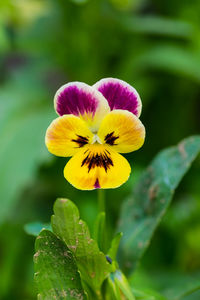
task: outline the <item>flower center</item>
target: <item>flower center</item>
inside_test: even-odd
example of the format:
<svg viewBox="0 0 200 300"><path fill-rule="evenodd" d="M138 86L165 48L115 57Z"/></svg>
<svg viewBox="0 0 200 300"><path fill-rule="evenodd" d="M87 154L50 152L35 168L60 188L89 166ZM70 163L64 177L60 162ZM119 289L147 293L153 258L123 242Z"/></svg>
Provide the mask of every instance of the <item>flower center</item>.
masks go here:
<svg viewBox="0 0 200 300"><path fill-rule="evenodd" d="M94 134L92 144L99 143L97 144L102 144L102 143L100 139L97 134Z"/></svg>
<svg viewBox="0 0 200 300"><path fill-rule="evenodd" d="M119 138L119 136L116 136L114 132L114 131L105 136L103 142L102 141L97 134L98 133L94 133L93 138L91 143L92 145L97 144L101 144L99 145L105 144L112 145L110 146L117 145L116 140L120 139ZM80 148L86 145L87 144L89 144L89 138L76 134L76 139L72 139L71 141L75 142L78 147Z"/></svg>

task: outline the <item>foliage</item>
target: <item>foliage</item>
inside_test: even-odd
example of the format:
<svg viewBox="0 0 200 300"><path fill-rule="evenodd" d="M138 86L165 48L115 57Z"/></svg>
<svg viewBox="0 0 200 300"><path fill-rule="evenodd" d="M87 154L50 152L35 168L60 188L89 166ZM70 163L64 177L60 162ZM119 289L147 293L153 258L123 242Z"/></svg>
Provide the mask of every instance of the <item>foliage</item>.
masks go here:
<svg viewBox="0 0 200 300"><path fill-rule="evenodd" d="M97 239L99 249L115 260L120 234L109 249L112 238L116 232L116 227L122 229L121 224L117 225L128 203L124 198L139 199L134 195L141 184L138 178L149 162L160 150L174 144L186 137L199 133L200 34L199 1L115 0L91 0L83 1L73 0L47 1L29 0L0 0L0 7L0 146L0 224L0 299L27 300L36 299L36 291L33 282L33 266L32 257L35 238L24 233L24 226L28 224L29 233L38 234L43 225L29 227L33 223L48 224L52 211L52 205L57 197L72 199L79 209L81 218L87 222L93 239ZM101 215L95 229L93 229L97 213L96 192L79 192L72 187L62 178L62 171L66 161L62 159L54 159L46 150L44 144L45 131L54 115L52 107L53 95L60 86L68 81L80 80L92 84L99 79L108 76L121 78L133 85L140 93L143 103L142 120L147 130L147 139L142 151L127 156L133 171L129 181L119 189L106 191L107 207L106 221ZM188 295L198 287L200 265L199 248L200 209L199 158L197 158L193 166L176 191L172 202L155 231L156 222L149 228L147 240L151 237L151 242L148 248L137 249L123 256L140 258L140 265L128 279L136 299L169 299L198 300L200 296L198 291ZM126 248L126 237L135 232L135 218L125 231L120 244L120 249ZM103 283L103 290L112 290L115 296L120 293L110 276ZM159 218L160 208L152 207L154 217ZM118 257L121 267L125 262L121 253ZM101 236L106 225L107 237ZM180 294L182 286L186 292Z"/></svg>
<svg viewBox="0 0 200 300"><path fill-rule="evenodd" d="M45 103L45 94L42 89L35 89L35 84L39 84L34 79L32 74L26 78L25 78L23 73L17 73L11 82L0 89L0 98L4 100L0 102L0 108L2 115L0 122L0 137L1 141L0 156L0 163L1 167L0 174L1 179L0 183L1 197L1 201L2 207L0 211L0 221L1 223L8 217L9 213L13 208L18 197L22 187L29 182L38 169L35 167L49 158L44 147L44 133L51 114L50 110ZM21 168L24 172L18 172ZM26 85L26 89L24 91L24 85ZM4 158L8 156L8 161Z"/></svg>
<svg viewBox="0 0 200 300"><path fill-rule="evenodd" d="M134 198L124 202L121 217L120 228L124 233L124 237L120 249L120 260L122 265L132 270L135 265L139 260L146 249L153 234L171 201L174 192L181 179L190 167L192 162L200 152L200 136L195 136L184 140L175 147L170 148L163 151L159 154L141 177L134 190ZM86 223L80 219L79 212L74 203L66 199L57 199L54 206L54 214L51 220L53 232L62 240L71 254L71 261L74 254L76 268L80 273L83 286L88 296L88 299L121 299L122 295L128 300L135 300L134 295L125 276L119 269L116 260L116 255L120 240L121 234L116 235L112 241L108 256L99 250L97 242L90 237L89 230ZM43 240L41 233L36 240L36 269L42 276L36 276L40 293L41 291L45 294L53 289L58 290L55 286L55 283L49 283L49 265L52 266L51 257L57 257L59 261L62 261L63 249L57 254L57 250L51 243L50 252L46 252L46 246L49 247L49 241ZM102 219L105 223L105 215L101 213L97 219L96 228L95 232L99 232L98 228L102 228ZM199 290L199 281L191 287L177 297L181 299L183 295L195 290ZM163 296L149 291L149 295L155 299L168 299ZM56 283L60 282L61 271L53 276ZM135 292L136 299L145 299L147 294L139 295ZM65 270L69 272L68 277L75 277L69 267ZM104 296L102 287L103 281L106 287ZM37 261L38 257L42 256L41 260L42 266ZM47 299L54 296L42 296L42 299ZM46 233L51 234L47 231L42 231L44 238ZM107 230L103 230L101 237L105 235ZM43 282L47 275L48 283ZM67 293L68 284L64 290ZM78 282L77 289L81 286ZM171 298L178 299L175 295ZM52 238L56 239L52 233ZM75 299L80 299L77 295ZM61 294L57 293L58 298ZM51 254L48 260L49 253Z"/></svg>
<svg viewBox="0 0 200 300"><path fill-rule="evenodd" d="M134 190L133 196L123 203L123 205L120 220L120 229L124 234L121 245L120 258L123 264L123 266L130 270L136 267L138 261L148 246L153 233L161 220L173 196L174 192L180 181L200 151L200 137L191 137L184 140L175 147L165 150L158 155L141 178Z"/></svg>
<svg viewBox="0 0 200 300"><path fill-rule="evenodd" d="M87 225L84 221L80 220L79 213L77 208L70 200L62 199L58 199L55 204L54 209L55 214L52 218L52 224L53 230L57 236L64 240L69 249L74 253L77 263L77 265L80 271L82 279L86 282L88 286L99 294L100 292L100 288L104 280L108 275L111 268L109 264L106 260L105 255L99 251L96 240L91 239L89 231Z"/></svg>
<svg viewBox="0 0 200 300"><path fill-rule="evenodd" d="M43 230L37 238L36 243L36 252L34 256L36 272L35 275L36 281L38 284L38 288L40 292L37 298L43 300L46 299L86 299L81 285L80 278L72 253L69 250L64 243L61 242L54 234L47 230Z"/></svg>

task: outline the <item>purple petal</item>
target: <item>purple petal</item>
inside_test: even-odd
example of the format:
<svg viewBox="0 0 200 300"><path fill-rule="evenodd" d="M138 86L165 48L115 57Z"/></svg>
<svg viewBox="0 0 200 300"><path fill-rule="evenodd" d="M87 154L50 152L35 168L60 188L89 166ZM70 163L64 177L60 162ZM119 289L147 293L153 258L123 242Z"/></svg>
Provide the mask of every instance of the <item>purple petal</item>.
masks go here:
<svg viewBox="0 0 200 300"><path fill-rule="evenodd" d="M61 116L65 114L73 114L77 116L81 114L82 115L85 113L91 113L94 115L98 106L98 99L87 86L84 86L84 84L76 83L69 83L71 84L67 84L60 88L56 94L55 99L55 106L57 113Z"/></svg>
<svg viewBox="0 0 200 300"><path fill-rule="evenodd" d="M94 86L98 91L100 91L107 100L109 104L111 110L118 109L128 110L134 114L138 117L140 116L141 112L141 100L139 95L135 89L127 83L121 80L113 78L106 78L97 82Z"/></svg>
<svg viewBox="0 0 200 300"><path fill-rule="evenodd" d="M82 116L84 120L90 124L91 129L96 130L105 114L109 112L110 110L109 106L107 101L101 93L94 88L84 83L78 82L71 82L61 87L57 92L54 99L54 103L56 112L61 116L68 114L72 114L76 116Z"/></svg>

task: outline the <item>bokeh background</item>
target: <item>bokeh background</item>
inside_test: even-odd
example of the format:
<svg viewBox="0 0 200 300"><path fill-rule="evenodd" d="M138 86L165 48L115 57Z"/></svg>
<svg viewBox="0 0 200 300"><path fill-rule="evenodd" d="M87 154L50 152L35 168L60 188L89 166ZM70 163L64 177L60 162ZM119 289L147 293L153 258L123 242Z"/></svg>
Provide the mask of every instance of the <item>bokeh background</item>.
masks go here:
<svg viewBox="0 0 200 300"><path fill-rule="evenodd" d="M74 201L80 209L82 218L88 222L91 229L97 214L96 192L83 192L76 190L65 181L62 174L66 159L53 157L45 148L44 139L46 128L56 115L53 108L53 96L58 88L69 81L81 81L91 84L104 77L116 77L127 81L137 89L141 96L143 103L142 121L146 127L147 135L144 147L139 151L126 156L132 165L133 171L130 180L120 188L106 192L107 206L109 214L108 231L111 237L114 232L121 204L123 200L131 191L139 175L159 150L177 143L186 136L198 134L200 130L200 0L195 0L73 0L0 0L0 197L0 300L29 300L36 299L36 290L33 280L33 269L34 237L27 234L24 229L25 224L33 222L49 222L52 211L53 203L57 197L67 197ZM131 280L133 285L143 288L153 288L161 292L170 290L175 285L179 288L192 276L200 276L200 160L197 159L176 193L173 202L156 233L148 250L143 258L139 268ZM200 294L194 292L193 296L183 298L195 300L200 299Z"/></svg>

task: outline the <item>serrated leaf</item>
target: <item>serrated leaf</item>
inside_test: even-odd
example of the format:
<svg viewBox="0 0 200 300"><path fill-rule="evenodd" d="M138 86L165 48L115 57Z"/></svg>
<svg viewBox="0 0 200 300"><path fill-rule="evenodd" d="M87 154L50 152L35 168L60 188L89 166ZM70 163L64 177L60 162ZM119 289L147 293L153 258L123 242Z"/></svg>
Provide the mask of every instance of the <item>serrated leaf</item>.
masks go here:
<svg viewBox="0 0 200 300"><path fill-rule="evenodd" d="M120 246L120 253L119 257L125 269L129 271L133 270L136 266L138 261L141 257L146 249L154 232L166 210L171 200L175 190L182 178L189 168L194 159L195 159L200 151L200 136L194 136L186 139L176 146L167 149L159 153L142 176L136 186L132 196L122 205L119 230L124 233Z"/></svg>
<svg viewBox="0 0 200 300"><path fill-rule="evenodd" d="M105 278L109 275L110 269L110 265L106 260L106 256L99 249L95 240L91 239L89 230L87 225L84 221L80 220L79 212L77 207L70 200L64 199L57 199L54 206L54 214L56 214L52 216L52 226L54 233L58 236L65 242L68 247L74 254L77 262L78 268L80 270L82 279L98 294L100 293L100 289L103 282Z"/></svg>
<svg viewBox="0 0 200 300"><path fill-rule="evenodd" d="M35 270L35 279L39 292L38 299L43 300L48 300L52 299L63 300L81 300L86 299L81 283L80 277L73 255L66 245L51 232L47 230L43 230L37 238L35 247L36 251L34 256Z"/></svg>

